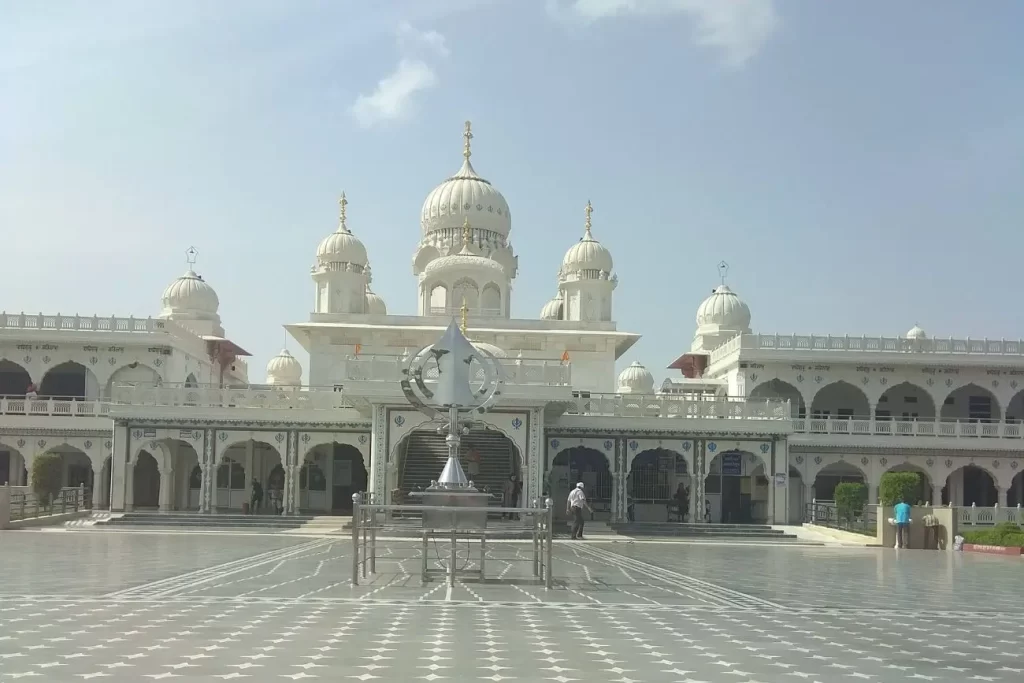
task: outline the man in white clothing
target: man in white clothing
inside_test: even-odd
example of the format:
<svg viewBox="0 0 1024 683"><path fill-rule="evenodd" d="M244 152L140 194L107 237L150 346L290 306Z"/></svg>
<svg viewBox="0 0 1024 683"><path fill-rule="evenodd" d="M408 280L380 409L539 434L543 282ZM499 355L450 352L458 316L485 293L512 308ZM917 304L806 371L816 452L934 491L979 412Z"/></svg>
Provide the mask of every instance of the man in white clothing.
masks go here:
<svg viewBox="0 0 1024 683"><path fill-rule="evenodd" d="M584 491L584 482L579 482L574 490L570 492L567 502L567 513L571 513L573 518L572 532L571 537L574 540L578 539L583 541L583 530L584 526L583 507L592 512L587 500Z"/></svg>

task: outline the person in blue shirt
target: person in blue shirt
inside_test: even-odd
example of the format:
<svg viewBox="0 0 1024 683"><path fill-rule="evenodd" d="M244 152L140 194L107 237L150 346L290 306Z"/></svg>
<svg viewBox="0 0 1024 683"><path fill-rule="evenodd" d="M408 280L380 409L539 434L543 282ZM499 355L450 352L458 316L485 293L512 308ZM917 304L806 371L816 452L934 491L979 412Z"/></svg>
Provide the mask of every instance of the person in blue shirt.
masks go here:
<svg viewBox="0 0 1024 683"><path fill-rule="evenodd" d="M894 508L894 519L896 526L896 548L905 548L909 547L909 529L911 518L911 506L901 498Z"/></svg>

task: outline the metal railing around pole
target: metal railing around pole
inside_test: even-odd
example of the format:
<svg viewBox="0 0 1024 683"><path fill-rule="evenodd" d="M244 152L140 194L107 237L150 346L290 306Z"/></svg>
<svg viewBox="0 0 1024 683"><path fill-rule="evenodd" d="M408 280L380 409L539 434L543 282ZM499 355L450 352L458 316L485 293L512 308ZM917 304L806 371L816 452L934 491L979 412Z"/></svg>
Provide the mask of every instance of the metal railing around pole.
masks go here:
<svg viewBox="0 0 1024 683"><path fill-rule="evenodd" d="M359 585L361 579L377 572L378 546L377 533L397 532L419 538L419 554L421 577L425 582L438 570L431 570L429 561L430 541L442 538L449 543L446 561L441 559L441 549L437 548L439 564L443 566L444 582L453 587L459 575L473 575L483 582L486 578L488 539L504 535L528 533L532 548L532 556L526 560L532 563L533 575L543 582L546 589L553 588L553 503L550 498L544 500L542 508L539 500L534 500L531 507L523 508L427 506L423 505L386 505L365 503L363 494L353 494L352 541L352 585ZM476 528L459 528L455 522L459 514L466 513L507 514L526 523L520 524L506 524ZM392 516L393 512L419 513L430 512L447 512L452 514L452 524L438 529L423 527L417 516ZM460 538L468 543L475 540L479 541L478 569L458 568ZM402 560L388 549L388 560Z"/></svg>

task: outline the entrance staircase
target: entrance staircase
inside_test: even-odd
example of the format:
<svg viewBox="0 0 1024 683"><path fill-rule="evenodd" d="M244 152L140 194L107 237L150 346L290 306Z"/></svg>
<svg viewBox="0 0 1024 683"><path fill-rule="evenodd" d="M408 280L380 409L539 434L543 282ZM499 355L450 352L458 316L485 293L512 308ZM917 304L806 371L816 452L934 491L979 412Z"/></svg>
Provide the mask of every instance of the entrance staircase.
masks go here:
<svg viewBox="0 0 1024 683"><path fill-rule="evenodd" d="M661 522L635 522L633 523L609 523L608 526L619 535L635 538L651 538L701 540L724 542L733 541L739 543L797 544L808 544L819 545L767 525L743 524L720 524L710 523L704 524Z"/></svg>
<svg viewBox="0 0 1024 683"><path fill-rule="evenodd" d="M111 527L118 529L195 529L264 532L298 529L315 519L311 516L246 515L238 514L159 513L153 512L129 512L121 515L112 515L105 519L98 519L93 526L102 528Z"/></svg>
<svg viewBox="0 0 1024 683"><path fill-rule="evenodd" d="M500 497L504 483L512 472L516 456L513 444L502 434L494 430L477 429L462 438L460 462L468 477L473 479L477 489L495 494L490 501L492 505L500 505ZM443 436L431 431L415 431L409 436L405 446L403 462L399 482L403 493L425 490L440 474L448 458L448 449ZM470 476L466 456L471 449L480 453L480 471L478 476Z"/></svg>

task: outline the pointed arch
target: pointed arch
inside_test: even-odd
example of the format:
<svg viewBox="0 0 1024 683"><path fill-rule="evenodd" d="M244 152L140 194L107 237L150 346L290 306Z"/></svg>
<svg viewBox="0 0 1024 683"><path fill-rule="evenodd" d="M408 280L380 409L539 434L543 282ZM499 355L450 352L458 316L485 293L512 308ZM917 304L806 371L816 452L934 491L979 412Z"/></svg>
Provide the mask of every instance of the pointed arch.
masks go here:
<svg viewBox="0 0 1024 683"><path fill-rule="evenodd" d="M950 392L943 401L940 415L943 420L954 420L968 422L997 422L1001 421L1002 411L998 399L993 392L975 383L969 383Z"/></svg>
<svg viewBox="0 0 1024 683"><path fill-rule="evenodd" d="M25 395L32 380L28 371L21 365L13 361L6 359L0 359L0 397L10 396L11 397L19 397Z"/></svg>
<svg viewBox="0 0 1024 683"><path fill-rule="evenodd" d="M49 369L43 377L39 389L39 396L47 398L84 398L95 399L99 397L99 384L95 374L87 367L74 361L66 361Z"/></svg>
<svg viewBox="0 0 1024 683"><path fill-rule="evenodd" d="M790 401L793 419L802 419L806 417L806 404L800 391L793 385L783 380L775 378L759 383L749 394L749 398L768 399L781 399Z"/></svg>
<svg viewBox="0 0 1024 683"><path fill-rule="evenodd" d="M986 465L980 462L965 465L950 473L942 490L942 505L990 507L999 502L997 485L998 479L996 473Z"/></svg>
<svg viewBox="0 0 1024 683"><path fill-rule="evenodd" d="M869 419L871 413L869 400L863 391L854 385L843 380L838 380L822 387L815 393L811 403L811 419Z"/></svg>
<svg viewBox="0 0 1024 683"><path fill-rule="evenodd" d="M917 420L934 420L937 416L935 401L927 390L920 386L909 381L905 381L887 388L881 395L878 400L875 411L875 419L908 421Z"/></svg>

